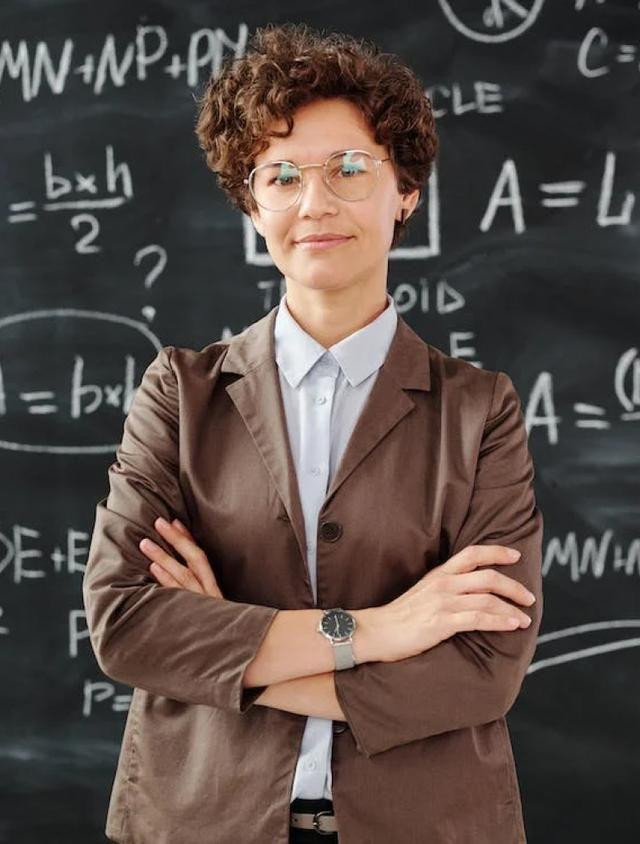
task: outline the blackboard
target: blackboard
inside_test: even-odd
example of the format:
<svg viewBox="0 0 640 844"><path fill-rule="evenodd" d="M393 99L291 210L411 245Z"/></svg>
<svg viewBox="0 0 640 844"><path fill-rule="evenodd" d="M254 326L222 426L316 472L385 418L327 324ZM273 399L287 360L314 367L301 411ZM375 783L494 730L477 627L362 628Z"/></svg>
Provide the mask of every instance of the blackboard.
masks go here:
<svg viewBox="0 0 640 844"><path fill-rule="evenodd" d="M58 0L7 0L0 11L1 184L6 207L2 225L0 339L0 664L0 843L102 842L105 813L131 691L101 675L89 644L80 587L97 500L106 494L106 476L140 374L163 344L197 348L240 331L277 304L284 283L249 219L231 209L204 163L193 132L195 94L230 51L240 56L252 31L267 22L300 21L365 37L398 54L421 75L436 112L441 146L439 159L406 241L389 256L389 287L400 313L425 340L449 353L510 375L522 399L536 471L536 493L545 521L544 555L545 609L538 649L509 721L530 844L638 840L639 733L640 555L638 472L640 465L639 266L640 8L629 0L543 0L369 4L144 2L63 3Z"/></svg>

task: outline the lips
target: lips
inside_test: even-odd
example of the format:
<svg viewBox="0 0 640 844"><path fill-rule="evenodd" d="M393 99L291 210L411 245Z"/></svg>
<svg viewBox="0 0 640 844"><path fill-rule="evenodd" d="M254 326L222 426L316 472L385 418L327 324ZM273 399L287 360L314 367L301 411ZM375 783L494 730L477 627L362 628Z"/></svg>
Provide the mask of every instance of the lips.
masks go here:
<svg viewBox="0 0 640 844"><path fill-rule="evenodd" d="M327 235L323 236L315 236L304 239L296 242L300 243L319 242L329 240L340 240L347 239L349 236L335 235Z"/></svg>
<svg viewBox="0 0 640 844"><path fill-rule="evenodd" d="M335 237L296 242L298 246L305 251L321 251L336 248L348 242L352 239L349 235L344 237Z"/></svg>

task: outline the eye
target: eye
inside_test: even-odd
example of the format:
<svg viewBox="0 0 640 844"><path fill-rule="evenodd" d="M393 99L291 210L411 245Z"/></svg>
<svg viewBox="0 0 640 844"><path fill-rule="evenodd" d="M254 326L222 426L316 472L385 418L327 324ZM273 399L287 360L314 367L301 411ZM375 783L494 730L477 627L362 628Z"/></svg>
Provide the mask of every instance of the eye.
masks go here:
<svg viewBox="0 0 640 844"><path fill-rule="evenodd" d="M347 178L352 177L367 170L367 163L365 158L359 153L352 151L348 151L337 157L335 164L331 169L331 177L339 175Z"/></svg>
<svg viewBox="0 0 640 844"><path fill-rule="evenodd" d="M366 167L363 161L345 160L342 166L343 173L347 174L351 174L361 172L366 169Z"/></svg>
<svg viewBox="0 0 640 844"><path fill-rule="evenodd" d="M275 184L282 186L290 186L292 182L294 182L299 179L299 173L298 168L288 162L280 162L275 169L276 171L274 176L270 179L269 184Z"/></svg>

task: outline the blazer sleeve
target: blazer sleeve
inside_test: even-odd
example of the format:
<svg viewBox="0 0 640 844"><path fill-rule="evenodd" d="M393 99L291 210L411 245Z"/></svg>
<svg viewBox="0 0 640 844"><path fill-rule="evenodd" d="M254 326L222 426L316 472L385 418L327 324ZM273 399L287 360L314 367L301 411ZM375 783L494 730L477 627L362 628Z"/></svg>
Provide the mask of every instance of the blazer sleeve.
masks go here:
<svg viewBox="0 0 640 844"><path fill-rule="evenodd" d="M499 544L517 548L522 555L516 564L486 566L518 580L537 596L532 607L517 605L533 619L529 627L505 631L461 631L420 654L394 662L367 662L348 670L335 672L336 694L360 752L369 757L399 745L448 731L486 723L505 715L515 702L535 650L543 609L541 557L542 551L543 518L536 504L533 485L534 471L520 399L508 374L497 371L491 401L480 443L474 484L465 518L450 550L450 557L471 544Z"/></svg>
<svg viewBox="0 0 640 844"><path fill-rule="evenodd" d="M278 609L220 599L182 589L163 587L148 571L150 561L137 546L143 536L150 536L176 559L178 553L155 531L154 522L158 515L170 520L177 516L187 526L189 519L179 480L179 440L178 385L171 361L173 346L165 346L145 371L124 423L123 438L108 472L110 491L97 505L82 587L89 636L99 666L109 678L177 700L244 713L267 686L243 687L243 674L257 652Z"/></svg>

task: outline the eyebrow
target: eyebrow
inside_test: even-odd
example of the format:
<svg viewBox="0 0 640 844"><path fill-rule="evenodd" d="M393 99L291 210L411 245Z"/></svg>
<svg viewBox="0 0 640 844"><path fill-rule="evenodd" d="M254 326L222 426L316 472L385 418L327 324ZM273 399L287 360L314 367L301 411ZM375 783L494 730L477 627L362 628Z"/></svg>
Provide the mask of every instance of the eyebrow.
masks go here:
<svg viewBox="0 0 640 844"><path fill-rule="evenodd" d="M328 158L336 153L350 150L355 149L363 149L363 147L355 146L348 147L342 147L332 151L325 157ZM290 162L295 163L293 158L289 158L285 156L280 157L268 158L266 163L270 161L281 161L285 160Z"/></svg>

